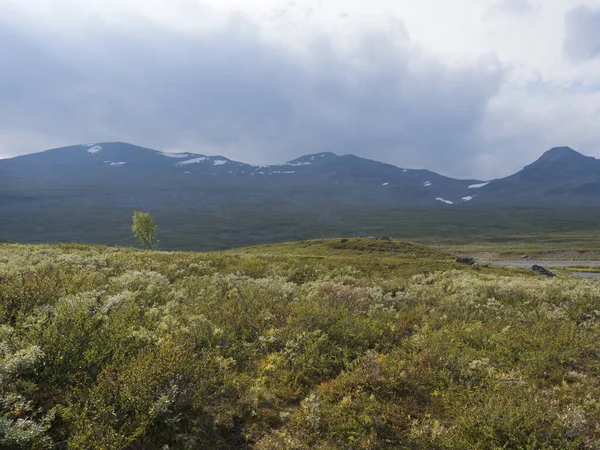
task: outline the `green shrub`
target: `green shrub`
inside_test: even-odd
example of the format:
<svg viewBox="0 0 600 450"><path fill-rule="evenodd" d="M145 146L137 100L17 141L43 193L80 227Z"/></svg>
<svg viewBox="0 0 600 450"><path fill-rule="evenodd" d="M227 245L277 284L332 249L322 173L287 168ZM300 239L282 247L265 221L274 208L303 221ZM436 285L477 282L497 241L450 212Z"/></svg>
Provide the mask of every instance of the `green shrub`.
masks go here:
<svg viewBox="0 0 600 450"><path fill-rule="evenodd" d="M484 267L477 271L454 264L448 255L405 243L352 239L345 242L317 241L214 254L173 253L70 245L48 246L0 245L0 448L29 449L253 448L262 449L463 449L599 449L600 397L598 366L600 335L600 285L597 280L562 277L544 280L522 270Z"/></svg>

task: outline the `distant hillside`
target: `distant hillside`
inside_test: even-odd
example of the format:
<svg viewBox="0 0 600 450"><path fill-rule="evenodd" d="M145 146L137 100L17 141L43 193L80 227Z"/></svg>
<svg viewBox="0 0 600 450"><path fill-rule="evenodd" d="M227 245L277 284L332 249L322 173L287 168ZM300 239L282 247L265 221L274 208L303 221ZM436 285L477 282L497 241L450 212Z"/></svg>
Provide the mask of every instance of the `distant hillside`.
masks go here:
<svg viewBox="0 0 600 450"><path fill-rule="evenodd" d="M350 155L340 156L330 153L307 155L283 164L266 166L255 166L231 160L222 156L209 156L191 153L167 153L123 143L98 143L61 148L0 161L0 195L17 194L20 188L32 193L31 189L76 191L91 198L99 194L131 194L150 190L157 203L174 200L166 193L181 192L180 201L228 201L231 196L244 201L256 200L262 203L282 199L292 203L314 203L316 191L319 198L349 205L376 203L395 205L442 205L447 198L454 203L466 202L463 198L473 191L469 186L478 182L474 180L458 180L442 176L431 171L406 169ZM212 189L209 199L195 197L200 190Z"/></svg>
<svg viewBox="0 0 600 450"><path fill-rule="evenodd" d="M526 205L530 206L587 204L596 206L600 206L600 160L585 156L568 147L557 147L546 152L536 161L511 176L491 182L479 191L478 201L496 203L500 202Z"/></svg>
<svg viewBox="0 0 600 450"><path fill-rule="evenodd" d="M484 225L485 220L473 212L480 208L516 207L521 208L600 208L600 162L566 147L549 150L537 161L512 176L492 181L452 179L427 170L406 169L351 155L339 156L328 152L309 155L278 165L257 166L231 160L221 155L211 156L192 153L167 153L124 143L93 143L49 150L0 161L0 240L21 241L81 241L112 244L130 244L129 221L133 209L149 211L157 217L163 236L175 237L198 248L220 248L271 241L330 236L342 229L348 234L365 235L374 233L395 234L407 217L415 225L421 210L427 214L440 214L439 230L444 230L463 220ZM171 242L170 248L190 248ZM200 235L205 242L198 247Z"/></svg>

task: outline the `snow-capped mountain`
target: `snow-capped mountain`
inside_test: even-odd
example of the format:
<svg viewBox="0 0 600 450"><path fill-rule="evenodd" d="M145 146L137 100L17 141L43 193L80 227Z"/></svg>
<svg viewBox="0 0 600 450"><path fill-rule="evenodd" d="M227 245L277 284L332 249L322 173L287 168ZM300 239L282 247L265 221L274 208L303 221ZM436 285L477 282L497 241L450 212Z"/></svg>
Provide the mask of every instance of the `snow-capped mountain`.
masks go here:
<svg viewBox="0 0 600 450"><path fill-rule="evenodd" d="M301 198L304 190L312 192L321 187L322 195L341 203L353 204L365 201L395 205L447 205L465 203L475 198L475 194L469 186L477 184L478 180L458 180L442 176L431 171L406 169L350 155L338 156L332 153L310 154L279 165L257 166L231 160L221 155L211 156L193 153L169 153L122 143L92 143L56 149L4 160L0 164L1 192L35 186L45 189L68 188L82 188L87 185L93 185L103 190L135 191L142 187L150 189L158 196L162 190L172 190L178 186L183 190L196 186L215 186L240 187L240 195L244 195L246 185L266 191L273 190L278 196L289 187L288 196L297 201L310 201Z"/></svg>
<svg viewBox="0 0 600 450"><path fill-rule="evenodd" d="M149 188L158 199L163 191L171 192L178 189L184 192L195 187L216 188L210 197L219 197L218 185L230 192L239 189L240 196L257 189L265 196L264 201L269 202L268 192L277 196L284 195L293 201L310 202L312 197L303 198L304 194L320 191L319 198L350 205L363 202L399 206L421 206L444 207L469 204L505 203L534 205L567 202L600 203L600 160L583 155L567 147L552 148L535 162L517 173L506 178L487 182L476 180L460 180L446 177L430 171L407 169L351 155L339 156L330 152L311 154L278 165L258 166L232 160L220 155L211 156L193 153L171 153L149 149L128 143L93 143L55 149L0 161L0 195L5 197L24 189L33 194L35 190L74 189L85 193L86 186L92 186L105 192L115 191L132 193Z"/></svg>
<svg viewBox="0 0 600 450"><path fill-rule="evenodd" d="M128 227L133 209L151 211L172 236L181 236L183 249L188 238L199 233L199 223L214 236L225 236L229 245L317 236L326 232L334 236L340 226L357 233L364 229L376 229L385 232L402 229L403 216L411 214L416 217L423 211L441 211L448 217L464 217L464 211L476 211L468 217L477 217L477 208L525 207L530 208L592 207L600 205L600 161L565 147L551 149L531 165L511 176L491 181L454 179L426 170L413 170L350 155L337 155L330 152L311 154L277 165L258 166L232 160L224 156L189 153L170 153L123 143L89 143L0 160L0 240L82 240L106 243L128 243L131 236Z"/></svg>

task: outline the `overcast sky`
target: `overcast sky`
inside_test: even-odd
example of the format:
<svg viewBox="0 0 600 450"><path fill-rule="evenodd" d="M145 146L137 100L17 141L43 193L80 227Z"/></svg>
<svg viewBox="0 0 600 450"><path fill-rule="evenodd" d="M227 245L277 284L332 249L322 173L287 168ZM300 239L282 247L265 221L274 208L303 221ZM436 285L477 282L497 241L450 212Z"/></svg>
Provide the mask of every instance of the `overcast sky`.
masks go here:
<svg viewBox="0 0 600 450"><path fill-rule="evenodd" d="M180 150L224 156L257 164L279 163L307 153L330 151L340 154L350 153L410 168L427 168L450 176L485 179L505 176L528 164L551 146L568 145L585 154L600 157L600 0L359 0L0 0L0 158L71 144L118 140L163 150Z"/></svg>

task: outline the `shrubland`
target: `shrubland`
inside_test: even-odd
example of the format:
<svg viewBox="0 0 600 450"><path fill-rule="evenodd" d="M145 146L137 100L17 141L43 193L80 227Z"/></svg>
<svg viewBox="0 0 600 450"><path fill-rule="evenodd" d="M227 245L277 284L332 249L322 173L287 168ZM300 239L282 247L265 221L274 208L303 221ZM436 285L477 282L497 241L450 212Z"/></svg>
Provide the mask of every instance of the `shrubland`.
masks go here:
<svg viewBox="0 0 600 450"><path fill-rule="evenodd" d="M14 449L211 449L234 448L275 449L416 449L591 449L600 448L600 286L598 280L562 276L549 280L522 269L460 265L445 253L399 241L364 239L337 239L266 246L211 254L149 251L77 245L0 245L0 447Z"/></svg>

